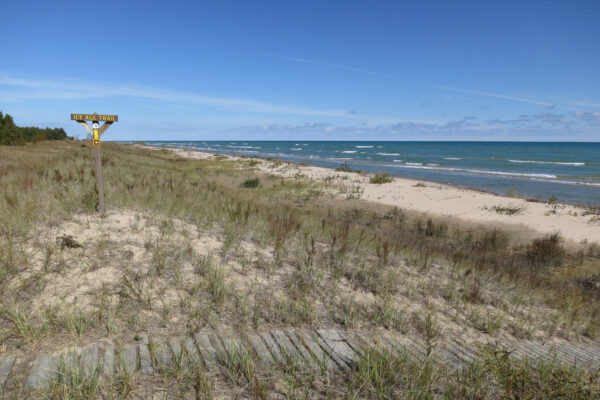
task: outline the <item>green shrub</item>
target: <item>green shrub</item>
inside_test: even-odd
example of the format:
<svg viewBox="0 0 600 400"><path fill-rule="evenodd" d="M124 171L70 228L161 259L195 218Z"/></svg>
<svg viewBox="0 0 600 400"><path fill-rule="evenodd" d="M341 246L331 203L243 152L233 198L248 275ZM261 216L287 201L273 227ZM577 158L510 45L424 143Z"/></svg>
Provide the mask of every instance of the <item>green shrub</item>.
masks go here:
<svg viewBox="0 0 600 400"><path fill-rule="evenodd" d="M496 205L490 208L490 209L499 214L502 214L510 216L517 215L521 214L524 211L524 207L518 206L509 205L507 206L502 206Z"/></svg>
<svg viewBox="0 0 600 400"><path fill-rule="evenodd" d="M378 184L389 183L393 181L393 179L391 175L387 173L378 173L370 177L370 183Z"/></svg>
<svg viewBox="0 0 600 400"><path fill-rule="evenodd" d="M255 188L259 186L260 182L259 178L254 178L250 179L247 179L243 182L242 182L240 186L246 188Z"/></svg>
<svg viewBox="0 0 600 400"><path fill-rule="evenodd" d="M534 239L532 243L528 248L526 255L530 268L534 270L544 266L549 267L557 267L562 265L567 253L561 245L562 239L558 233L550 234L542 238Z"/></svg>

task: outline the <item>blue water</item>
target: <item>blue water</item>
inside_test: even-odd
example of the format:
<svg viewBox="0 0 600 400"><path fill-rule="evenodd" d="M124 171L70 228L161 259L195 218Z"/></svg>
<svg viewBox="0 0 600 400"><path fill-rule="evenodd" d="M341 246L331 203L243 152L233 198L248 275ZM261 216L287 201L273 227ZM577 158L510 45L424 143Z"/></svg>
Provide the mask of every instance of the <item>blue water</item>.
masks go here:
<svg viewBox="0 0 600 400"><path fill-rule="evenodd" d="M513 142L377 142L300 141L155 141L146 144L158 146L162 145L191 148L225 154L270 157L328 167L337 167L344 162L353 168L371 172L386 172L398 176L445 183L503 194L510 192L526 197L545 199L555 196L562 202L584 205L600 205L600 143L535 143Z"/></svg>

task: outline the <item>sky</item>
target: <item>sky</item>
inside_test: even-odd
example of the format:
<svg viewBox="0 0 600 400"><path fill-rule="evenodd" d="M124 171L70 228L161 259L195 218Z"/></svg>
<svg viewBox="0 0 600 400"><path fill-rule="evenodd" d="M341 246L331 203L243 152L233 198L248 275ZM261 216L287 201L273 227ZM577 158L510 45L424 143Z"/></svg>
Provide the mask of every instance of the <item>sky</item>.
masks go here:
<svg viewBox="0 0 600 400"><path fill-rule="evenodd" d="M0 110L13 116L19 126L63 127L70 136L85 137L85 131L69 117L71 113L118 114L119 120L103 135L103 140L461 140L600 141L600 1L380 1L376 0L312 1L125 1L113 2L0 0Z"/></svg>

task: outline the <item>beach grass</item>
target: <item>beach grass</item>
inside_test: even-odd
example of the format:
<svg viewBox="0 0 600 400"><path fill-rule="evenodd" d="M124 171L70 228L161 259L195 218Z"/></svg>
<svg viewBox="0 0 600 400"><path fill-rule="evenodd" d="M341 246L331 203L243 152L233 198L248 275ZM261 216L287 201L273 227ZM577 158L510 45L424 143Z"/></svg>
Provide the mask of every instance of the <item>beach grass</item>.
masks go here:
<svg viewBox="0 0 600 400"><path fill-rule="evenodd" d="M379 173L372 175L369 180L370 183L377 184L389 183L393 181L393 177L390 174L386 173Z"/></svg>
<svg viewBox="0 0 600 400"><path fill-rule="evenodd" d="M596 339L600 334L600 294L594 280L599 263L599 249L591 244L576 250L566 248L558 234L526 241L495 227L467 226L442 219L360 201L348 190L340 195L340 183L317 183L304 176L283 177L257 170L258 160L215 157L202 160L184 159L165 149L151 150L131 145L103 143L103 157L107 218L98 217L92 147L83 142L43 142L21 147L0 147L0 345L9 354L32 355L64 346L107 338L128 343L141 331L165 338L190 334L206 328L243 333L277 327L338 326L372 331L395 330L416 336L430 353L442 335L463 335L474 338L503 334L516 338L587 337ZM534 366L520 366L501 358L481 361L459 377L434 364L417 365L391 359L399 354L369 353L356 370L336 376L306 376L284 371L260 372L242 350L225 368L229 376L207 378L206 370L169 376L161 382L169 393L192 393L208 397L223 388L213 387L213 378L233 392L251 396L277 391L292 397L316 396L381 398L441 393L472 395L488 390L501 396L539 395L548 389L573 393L571 373L552 365L543 375ZM108 391L130 392L142 383L133 376L110 383ZM75 378L57 383L56 393L74 393ZM73 398L87 398L99 390L92 381ZM504 378L512 374L528 383L516 388ZM380 370L383 363L397 369L393 375Z"/></svg>

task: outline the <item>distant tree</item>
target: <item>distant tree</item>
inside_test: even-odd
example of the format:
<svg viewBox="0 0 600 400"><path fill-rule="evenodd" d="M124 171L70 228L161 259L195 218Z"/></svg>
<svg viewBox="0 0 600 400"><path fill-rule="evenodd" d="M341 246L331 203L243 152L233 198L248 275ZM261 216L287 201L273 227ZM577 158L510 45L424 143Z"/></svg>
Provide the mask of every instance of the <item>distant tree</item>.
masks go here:
<svg viewBox="0 0 600 400"><path fill-rule="evenodd" d="M25 143L23 136L14 123L12 116L8 114L4 115L0 111L0 145L21 145Z"/></svg>
<svg viewBox="0 0 600 400"><path fill-rule="evenodd" d="M47 127L43 129L35 127L17 127L12 117L8 114L4 114L0 110L0 145L23 145L27 142L47 140L63 140L69 138L63 128L51 128Z"/></svg>

